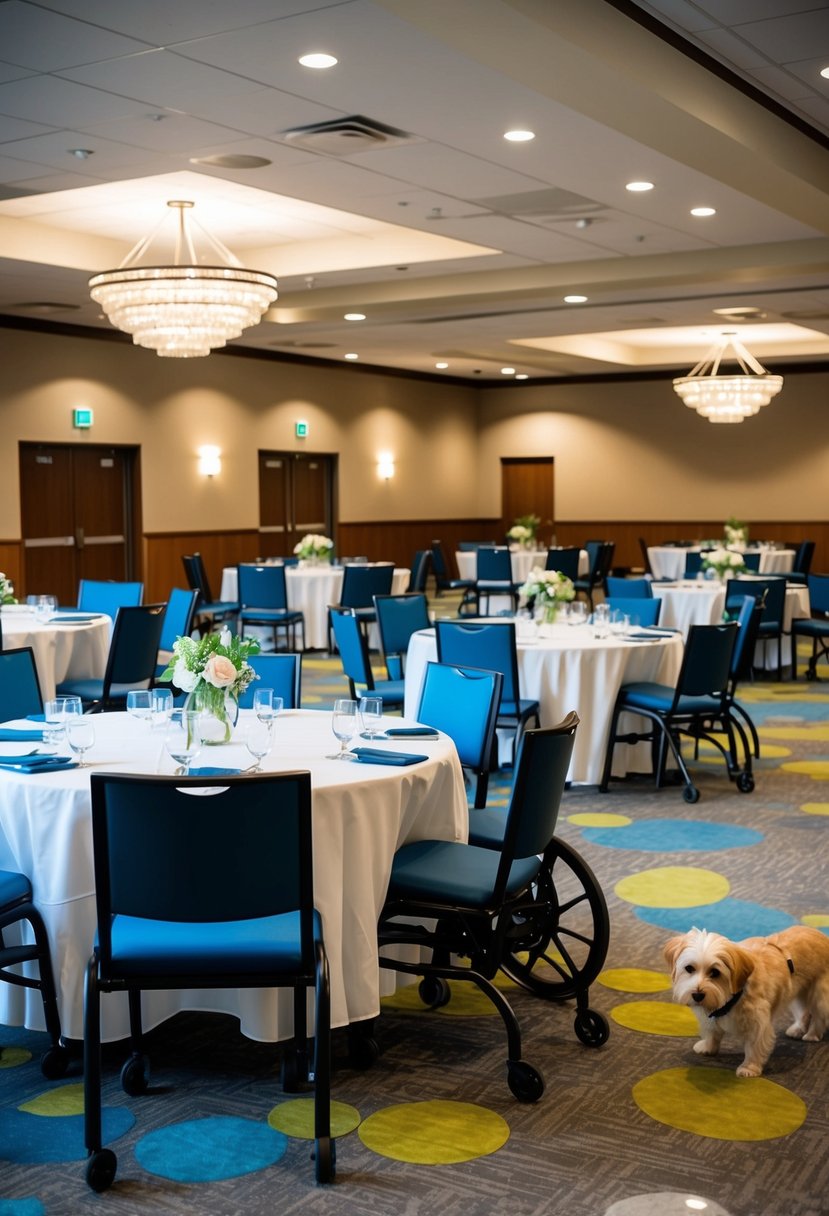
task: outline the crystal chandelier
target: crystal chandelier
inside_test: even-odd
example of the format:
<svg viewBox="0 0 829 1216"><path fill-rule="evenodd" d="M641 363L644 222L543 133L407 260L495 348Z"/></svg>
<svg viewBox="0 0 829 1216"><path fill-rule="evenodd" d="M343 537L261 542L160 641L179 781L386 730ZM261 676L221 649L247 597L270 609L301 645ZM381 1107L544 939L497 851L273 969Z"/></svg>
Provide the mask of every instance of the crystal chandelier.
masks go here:
<svg viewBox="0 0 829 1216"><path fill-rule="evenodd" d="M783 385L783 377L769 373L746 349L733 333L723 333L716 343L687 376L673 380L673 387L685 404L713 423L738 423L755 414L779 392ZM720 363L730 347L742 373L727 375L719 374Z"/></svg>
<svg viewBox="0 0 829 1216"><path fill-rule="evenodd" d="M153 248L166 239L161 229L170 226L167 214L152 234L137 243L117 269L95 274L89 281L90 293L116 328L132 334L135 344L155 350L159 356L185 358L205 356L260 321L265 310L277 299L277 279L267 273L246 269L220 241L212 236L188 216L194 203L175 199L166 205L179 213L173 255L167 265L154 256ZM209 250L210 264L203 264L196 252L191 227L195 227Z"/></svg>

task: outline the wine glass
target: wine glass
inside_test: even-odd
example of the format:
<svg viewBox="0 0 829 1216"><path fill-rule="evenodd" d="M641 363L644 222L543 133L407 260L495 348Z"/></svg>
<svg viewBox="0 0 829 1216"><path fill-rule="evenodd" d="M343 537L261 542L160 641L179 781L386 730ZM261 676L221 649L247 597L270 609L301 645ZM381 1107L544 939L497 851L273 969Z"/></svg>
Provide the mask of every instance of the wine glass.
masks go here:
<svg viewBox="0 0 829 1216"><path fill-rule="evenodd" d="M84 754L94 745L95 739L94 727L92 721L86 716L73 714L67 718L66 730L68 743L71 749L78 757L78 767L88 767L83 758Z"/></svg>
<svg viewBox="0 0 829 1216"><path fill-rule="evenodd" d="M348 745L358 732L360 726L357 701L348 699L336 699L332 716L332 731L340 741L340 751L333 755L327 755L326 759L351 760L355 758L348 750Z"/></svg>
<svg viewBox="0 0 829 1216"><path fill-rule="evenodd" d="M126 709L129 715L141 722L150 723L152 712L152 694L150 690L129 690L126 697Z"/></svg>
<svg viewBox="0 0 829 1216"><path fill-rule="evenodd" d="M256 716L246 721L243 733L244 742L248 751L254 758L256 762L251 771L256 772L261 771L261 763L264 757L270 752L273 741L273 717L266 719Z"/></svg>
<svg viewBox="0 0 829 1216"><path fill-rule="evenodd" d="M361 736L371 741L380 738L385 738L381 725L383 714L383 703L380 697L362 697L359 703L359 710L363 728Z"/></svg>
<svg viewBox="0 0 829 1216"><path fill-rule="evenodd" d="M172 690L168 688L156 688L151 691L151 710L150 717L152 730L165 728L171 716L174 706L174 700Z"/></svg>
<svg viewBox="0 0 829 1216"><path fill-rule="evenodd" d="M186 709L173 709L165 734L165 747L170 755L180 766L177 775L189 775L191 763L200 752L202 744L200 729L200 712Z"/></svg>
<svg viewBox="0 0 829 1216"><path fill-rule="evenodd" d="M262 688L254 691L253 706L256 717L262 722L272 722L283 710L283 698L275 695L273 688Z"/></svg>

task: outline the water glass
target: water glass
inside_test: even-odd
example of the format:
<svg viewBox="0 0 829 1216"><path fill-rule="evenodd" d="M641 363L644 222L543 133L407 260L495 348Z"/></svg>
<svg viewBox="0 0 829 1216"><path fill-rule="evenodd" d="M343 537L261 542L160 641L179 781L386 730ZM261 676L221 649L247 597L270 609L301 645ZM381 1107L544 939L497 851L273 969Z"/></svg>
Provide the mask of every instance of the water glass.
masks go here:
<svg viewBox="0 0 829 1216"><path fill-rule="evenodd" d="M165 747L169 754L180 766L178 775L188 775L192 762L199 753L202 745L200 730L200 711L175 708L173 710L165 732Z"/></svg>
<svg viewBox="0 0 829 1216"><path fill-rule="evenodd" d="M596 638L603 638L608 635L610 624L610 609L606 603L600 603L595 606L593 614L593 631Z"/></svg>
<svg viewBox="0 0 829 1216"><path fill-rule="evenodd" d="M95 739L94 726L92 721L88 716L69 715L67 719L66 730L68 742L71 749L78 758L79 767L88 767L87 763L83 758L85 753L94 745Z"/></svg>
<svg viewBox="0 0 829 1216"><path fill-rule="evenodd" d="M352 760L356 758L348 751L348 746L360 728L360 724L357 701L349 699L339 699L335 701L332 717L332 731L340 742L340 751L335 754L326 756L326 758L340 760Z"/></svg>
<svg viewBox="0 0 829 1216"><path fill-rule="evenodd" d="M359 710L363 728L361 737L371 740L385 737L382 731L383 703L381 697L361 697L359 704Z"/></svg>
<svg viewBox="0 0 829 1216"><path fill-rule="evenodd" d="M254 712L258 720L272 724L274 720L283 711L283 698L275 695L273 688L261 688L254 691L253 704Z"/></svg>
<svg viewBox="0 0 829 1216"><path fill-rule="evenodd" d="M152 729L157 730L165 729L170 719L174 706L174 698L171 688L156 688L151 691L151 712L150 717Z"/></svg>
<svg viewBox="0 0 829 1216"><path fill-rule="evenodd" d="M569 611L567 617L567 623L572 626L578 626L586 624L587 620L587 615L586 604L580 600L573 600L570 604Z"/></svg>
<svg viewBox="0 0 829 1216"><path fill-rule="evenodd" d="M40 624L46 624L52 619L56 612L57 606L57 598L53 595L40 595L32 598L34 599L33 608L36 621Z"/></svg>
<svg viewBox="0 0 829 1216"><path fill-rule="evenodd" d="M129 690L126 697L126 709L129 715L139 721L150 724L152 712L152 692L148 690Z"/></svg>
<svg viewBox="0 0 829 1216"><path fill-rule="evenodd" d="M47 700L44 704L44 720L43 743L45 749L51 752L58 752L66 741L67 720L82 716L82 703L80 697L74 696L60 696Z"/></svg>
<svg viewBox="0 0 829 1216"><path fill-rule="evenodd" d="M273 718L261 718L256 716L247 720L244 725L243 736L246 748L256 762L251 771L260 772L262 759L271 751L273 740Z"/></svg>

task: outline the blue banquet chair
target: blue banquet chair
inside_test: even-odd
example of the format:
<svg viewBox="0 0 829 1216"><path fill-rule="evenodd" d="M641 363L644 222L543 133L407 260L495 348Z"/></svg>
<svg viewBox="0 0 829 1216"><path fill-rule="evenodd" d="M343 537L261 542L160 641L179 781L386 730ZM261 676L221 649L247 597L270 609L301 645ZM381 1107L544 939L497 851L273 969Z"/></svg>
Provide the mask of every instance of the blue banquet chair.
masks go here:
<svg viewBox="0 0 829 1216"><path fill-rule="evenodd" d="M431 548L431 564L435 582L435 592L436 598L445 592L462 592L461 599L458 605L458 615L471 615L477 613L478 605L474 579L451 578L449 574L441 540L433 540Z"/></svg>
<svg viewBox="0 0 829 1216"><path fill-rule="evenodd" d="M510 550L505 546L481 546L476 553L476 579L475 586L480 613L484 614L489 611L490 600L492 596L506 596L510 599L513 613L517 608L519 584L513 581Z"/></svg>
<svg viewBox="0 0 829 1216"><path fill-rule="evenodd" d="M374 602L374 596L391 594L394 574L394 563L353 563L344 565L339 603L338 607L353 609L364 633L368 638L368 626L376 621Z"/></svg>
<svg viewBox="0 0 829 1216"><path fill-rule="evenodd" d="M765 662L768 643L773 640L777 645L777 679L782 680L782 643L784 624L786 588L787 582L785 576L769 576L765 578L731 578L726 582L725 613L728 619L735 619L742 605L743 596L752 596L762 601L763 607L758 633L758 641L763 643L763 658Z"/></svg>
<svg viewBox="0 0 829 1216"><path fill-rule="evenodd" d="M273 648L277 648L279 631L284 631L286 647L291 650L304 649L305 616L300 610L288 608L285 568L283 564L254 564L244 563L238 565L239 629L244 638L247 626L258 626L271 628L273 632ZM302 635L302 646L298 648L296 633L298 627Z"/></svg>
<svg viewBox="0 0 829 1216"><path fill-rule="evenodd" d="M155 679L158 680L168 665L176 639L180 637L189 637L194 627L194 619L198 595L198 591L172 588L165 608L159 644L159 660L156 667Z"/></svg>
<svg viewBox="0 0 829 1216"><path fill-rule="evenodd" d="M196 614L196 619L201 636L219 627L235 627L240 605L238 601L226 601L214 599L208 578L202 555L197 551L190 555L182 555L182 561L189 588L199 592Z"/></svg>
<svg viewBox="0 0 829 1216"><path fill-rule="evenodd" d="M374 602L381 647L389 679L402 679L404 674L406 656L410 639L414 632L431 628L426 594L421 593L408 593L401 595L380 595L374 597Z"/></svg>
<svg viewBox="0 0 829 1216"><path fill-rule="evenodd" d="M809 592L811 617L807 618L796 618L792 620L792 678L797 680L797 643L800 637L810 639L812 643L812 651L805 674L806 680L818 680L817 664L821 658L829 659L829 574L807 574L806 579Z"/></svg>
<svg viewBox="0 0 829 1216"><path fill-rule="evenodd" d="M474 806L481 809L486 803L490 771L497 766L494 762L495 730L502 689L503 678L501 673L429 661L426 665L416 721L440 730L453 740L462 767L472 773L475 783Z"/></svg>
<svg viewBox="0 0 829 1216"><path fill-rule="evenodd" d="M340 657L344 674L348 681L351 699L358 699L362 696L374 696L382 698L384 711L388 708L403 708L405 688L403 679L376 680L372 670L366 637L362 630L356 611L335 606L329 606L329 621Z"/></svg>
<svg viewBox="0 0 829 1216"><path fill-rule="evenodd" d="M564 547L560 548L548 548L545 566L546 571L557 571L569 578L575 583L579 576L579 567L581 552L579 547Z"/></svg>
<svg viewBox="0 0 829 1216"><path fill-rule="evenodd" d="M105 710L125 708L128 690L151 687L155 679L159 646L164 619L165 604L153 604L118 609L113 627L104 678L69 678L57 684L56 695L76 695L81 697L84 712L99 712Z"/></svg>
<svg viewBox="0 0 829 1216"><path fill-rule="evenodd" d="M431 569L431 550L416 550L412 563L409 583L407 589L408 593L426 593L428 577Z"/></svg>
<svg viewBox="0 0 829 1216"><path fill-rule="evenodd" d="M85 612L103 613L114 619L119 608L142 605L143 599L143 582L133 582L103 581L81 579L79 584L77 608Z"/></svg>
<svg viewBox="0 0 829 1216"><path fill-rule="evenodd" d="M611 612L616 611L629 616L631 623L643 627L654 626L658 625L662 605L662 601L660 597L647 598L634 596L630 598L614 595L607 598L606 602Z"/></svg>
<svg viewBox="0 0 829 1216"><path fill-rule="evenodd" d="M647 578L630 578L608 575L605 581L605 593L608 598L617 596L625 598L653 598L652 580Z"/></svg>
<svg viewBox="0 0 829 1216"><path fill-rule="evenodd" d="M615 550L615 542L595 540L589 540L585 544L589 562L589 569L586 576L577 578L574 582L576 592L585 595L592 611L594 602L594 593L604 588L606 578L609 575Z"/></svg>
<svg viewBox="0 0 829 1216"><path fill-rule="evenodd" d="M0 651L0 721L10 721L43 713L43 700L33 650L30 646Z"/></svg>
<svg viewBox="0 0 829 1216"><path fill-rule="evenodd" d="M234 776L165 777L94 773L91 778L93 851L98 933L86 971L84 1002L84 1072L86 1181L98 1193L112 1185L117 1167L116 1155L102 1144L101 1075L101 993L126 992L129 1001L131 1053L121 1072L122 1088L133 1097L145 1093L150 1079L141 1026L141 991L237 988L292 988L295 1038L283 1047L282 1087L289 1091L314 1076L315 1180L333 1182L335 1169L330 1127L330 997L328 967L320 917L314 906L310 772ZM306 999L309 988L316 993L313 1062L308 1068ZM208 796L192 797L196 788Z"/></svg>
<svg viewBox="0 0 829 1216"><path fill-rule="evenodd" d="M275 696L282 697L283 710L301 708L301 675L302 655L298 652L287 653L261 653L249 656L246 661L254 670L258 678L250 683L238 699L240 709L253 708L254 693L257 688L272 688Z"/></svg>

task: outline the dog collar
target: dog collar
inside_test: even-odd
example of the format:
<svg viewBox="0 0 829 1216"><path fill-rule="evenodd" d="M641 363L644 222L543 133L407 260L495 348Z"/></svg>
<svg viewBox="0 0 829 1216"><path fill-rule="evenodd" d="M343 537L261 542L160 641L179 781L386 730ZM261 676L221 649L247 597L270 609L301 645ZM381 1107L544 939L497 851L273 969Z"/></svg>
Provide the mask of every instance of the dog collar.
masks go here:
<svg viewBox="0 0 829 1216"><path fill-rule="evenodd" d="M734 993L730 998L723 1006L709 1013L709 1018L717 1019L726 1016L736 1004L743 994L743 988Z"/></svg>

